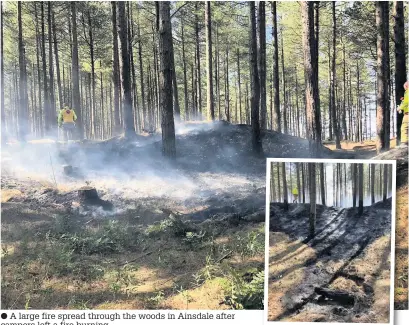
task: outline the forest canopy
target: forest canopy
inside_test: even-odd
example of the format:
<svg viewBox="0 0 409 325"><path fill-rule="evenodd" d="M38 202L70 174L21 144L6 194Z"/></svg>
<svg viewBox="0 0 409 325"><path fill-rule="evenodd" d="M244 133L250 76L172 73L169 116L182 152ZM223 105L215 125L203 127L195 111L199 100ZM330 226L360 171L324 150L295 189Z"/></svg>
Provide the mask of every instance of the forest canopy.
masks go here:
<svg viewBox="0 0 409 325"><path fill-rule="evenodd" d="M154 2L145 2L117 2L2 2L2 31L4 38L2 45L3 82L2 121L4 132L11 137L20 138L19 129L23 128L29 137L42 137L55 127L58 110L67 105L76 109L81 117L79 127L86 139L106 139L124 131L125 120L133 119L127 127L136 133L160 131L161 121L161 57L159 23L159 6ZM307 137L306 86L303 35L303 2L276 2L256 3L254 25L251 21L251 5L245 2L177 2L169 2L171 46L170 63L174 117L176 122L210 119L226 120L232 123L251 124L252 97L256 96L261 128L275 129L296 136ZM311 2L312 21L317 62L314 79L318 88L316 95L323 140L346 140L361 141L376 136L377 76L377 38L380 34L377 24L375 2ZM386 77L389 90L386 103L390 110L387 118L392 137L398 133L396 110L403 92L402 84L395 84L394 72L405 76L402 66L406 67L407 51L399 52L407 48L408 35L403 22L409 20L403 2L388 2L384 24L388 38L387 47L390 63ZM132 110L128 118L123 108L124 98L121 48L126 46L128 54L125 59L129 64L130 104ZM253 94L257 87L253 88L250 34L254 28L257 39L259 93ZM403 43L399 48L395 46L397 35ZM121 46L121 34L126 38ZM399 58L400 69L395 69Z"/></svg>

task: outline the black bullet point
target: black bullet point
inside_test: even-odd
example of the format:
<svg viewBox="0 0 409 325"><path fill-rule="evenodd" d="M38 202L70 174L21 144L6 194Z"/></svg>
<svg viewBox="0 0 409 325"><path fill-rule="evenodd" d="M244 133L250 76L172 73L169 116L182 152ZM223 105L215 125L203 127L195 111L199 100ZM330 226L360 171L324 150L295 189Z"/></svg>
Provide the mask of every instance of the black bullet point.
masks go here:
<svg viewBox="0 0 409 325"><path fill-rule="evenodd" d="M1 316L2 319L6 319L7 318L7 314L6 313L2 313Z"/></svg>

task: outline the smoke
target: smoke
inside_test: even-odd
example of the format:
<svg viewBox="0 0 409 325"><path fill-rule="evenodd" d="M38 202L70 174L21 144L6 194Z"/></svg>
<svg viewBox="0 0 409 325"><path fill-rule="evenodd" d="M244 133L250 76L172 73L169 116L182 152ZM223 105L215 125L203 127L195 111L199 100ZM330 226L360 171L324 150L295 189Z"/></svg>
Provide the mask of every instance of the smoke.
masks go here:
<svg viewBox="0 0 409 325"><path fill-rule="evenodd" d="M162 157L160 135L138 137L132 141L113 139L104 142L77 144L79 143L60 144L48 139L31 141L24 145L15 144L2 149L2 172L21 179L28 178L53 184L55 180L60 190L65 192L74 191L87 184L95 187L102 199L112 201L116 209L114 214L123 209L131 208L137 204L148 204L180 209L195 210L209 206L212 200L217 203L229 205L233 199L246 199L255 194L257 188L265 187L265 160L255 163L244 158L243 149L223 140L229 138L224 134L229 131L229 126L219 123L180 123L176 125L178 159L170 161ZM109 216L111 214L98 209L79 212L84 214ZM64 175L63 165L73 166L73 176Z"/></svg>

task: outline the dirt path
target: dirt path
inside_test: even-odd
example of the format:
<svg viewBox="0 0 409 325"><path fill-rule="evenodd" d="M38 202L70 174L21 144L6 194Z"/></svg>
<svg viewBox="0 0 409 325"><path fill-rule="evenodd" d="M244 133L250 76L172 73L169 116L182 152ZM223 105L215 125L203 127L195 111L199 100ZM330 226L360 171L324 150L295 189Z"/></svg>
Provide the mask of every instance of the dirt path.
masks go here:
<svg viewBox="0 0 409 325"><path fill-rule="evenodd" d="M363 319L373 319L373 312L381 312L377 317L377 322L389 319L389 286L384 294L382 307L374 307L374 296L379 281L388 279L389 270L390 240L391 212L389 204L378 204L377 208L367 207L362 217L357 216L357 209L325 208L319 205L317 221L317 232L315 238L308 238L308 220L305 205L290 205L290 213L285 213L280 204L271 204L270 231L270 259L269 290L274 293L269 296L269 320L295 321L299 320L335 322L359 322ZM317 288L335 290L343 290L350 293L355 299L353 304L340 304L324 298L317 292ZM368 259L369 254L374 255L375 246L378 250L372 261ZM377 261L382 261L379 266ZM368 267L372 272L368 273Z"/></svg>

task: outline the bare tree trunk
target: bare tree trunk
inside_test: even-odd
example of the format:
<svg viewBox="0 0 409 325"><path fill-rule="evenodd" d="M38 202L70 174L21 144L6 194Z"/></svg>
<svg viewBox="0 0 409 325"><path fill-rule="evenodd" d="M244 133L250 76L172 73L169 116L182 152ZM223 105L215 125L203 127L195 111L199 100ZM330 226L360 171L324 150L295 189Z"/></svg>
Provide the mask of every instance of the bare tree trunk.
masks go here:
<svg viewBox="0 0 409 325"><path fill-rule="evenodd" d="M172 99L172 58L173 54L172 37L172 29L170 15L170 2L166 1L157 2L159 6L159 41L160 63L160 90L161 100L160 104L162 115L162 145L163 155L167 157L174 158L176 155L175 132Z"/></svg>
<svg viewBox="0 0 409 325"><path fill-rule="evenodd" d="M388 164L384 164L383 167L383 202L386 202L387 198L388 186Z"/></svg>
<svg viewBox="0 0 409 325"><path fill-rule="evenodd" d="M260 125L261 129L267 129L267 119L266 80L266 27L265 6L265 2L260 0L258 10L258 28L259 50L258 62L260 81Z"/></svg>
<svg viewBox="0 0 409 325"><path fill-rule="evenodd" d="M270 181L270 193L269 204L271 204L271 202L275 202L275 189L274 178L273 167L273 163L271 163L270 166L271 166Z"/></svg>
<svg viewBox="0 0 409 325"><path fill-rule="evenodd" d="M321 151L321 131L320 110L317 106L316 97L318 84L317 82L319 76L315 75L316 70L315 65L317 62L318 58L314 57L315 51L314 46L315 42L314 37L314 29L313 2L301 1L302 12L303 32L304 69L305 71L306 95L307 125L307 136L309 140L310 150L315 157L319 156Z"/></svg>
<svg viewBox="0 0 409 325"><path fill-rule="evenodd" d="M309 225L309 236L312 237L315 235L316 212L316 167L315 163L308 163L309 186L310 200L310 204Z"/></svg>
<svg viewBox="0 0 409 325"><path fill-rule="evenodd" d="M219 121L220 120L222 119L221 114L221 104L220 83L220 78L221 80L220 73L220 69L219 40L218 25L216 22L215 26L216 26L215 30L216 36L215 57L216 55L215 62L215 78L216 98L218 117Z"/></svg>
<svg viewBox="0 0 409 325"><path fill-rule="evenodd" d="M125 7L125 2L117 2L118 10L118 16L120 17L119 24L119 34L121 49L121 58L122 63L121 67L122 69L121 74L123 94L123 120L125 136L128 138L135 133L133 112L132 105L132 91L131 86L130 65L128 44L127 25L127 19Z"/></svg>
<svg viewBox="0 0 409 325"><path fill-rule="evenodd" d="M334 133L335 133L336 147L337 149L341 149L340 137L338 123L336 106L335 102L336 102L335 94L336 72L336 25L335 6L335 2L332 2L332 13L333 41L332 45L333 49L332 62L332 72L331 74L332 78L331 82L332 86L331 105L333 123Z"/></svg>
<svg viewBox="0 0 409 325"><path fill-rule="evenodd" d="M387 19L388 6L389 2L381 1L376 3L376 16L377 38L377 82L378 86L377 99L377 151L378 153L389 148L389 141L390 137L386 130L388 130L386 118L388 117L388 101L387 70L389 68L387 64L386 44L389 40L387 32L389 22Z"/></svg>
<svg viewBox="0 0 409 325"><path fill-rule="evenodd" d="M196 56L197 78L197 84L198 106L198 110L200 115L200 119L202 119L202 101L201 74L200 53L200 49L199 28L199 19L198 6L199 2L195 2L195 32L196 52Z"/></svg>
<svg viewBox="0 0 409 325"><path fill-rule="evenodd" d="M300 163L296 163L296 170L297 184L297 188L299 192L301 188L300 171ZM302 188L304 192L304 185ZM305 191L304 194L305 196Z"/></svg>
<svg viewBox="0 0 409 325"><path fill-rule="evenodd" d="M370 180L371 186L371 204L374 204L375 202L375 164L371 164L370 167L370 172L371 182Z"/></svg>
<svg viewBox="0 0 409 325"><path fill-rule="evenodd" d="M288 130L287 111L287 105L288 105L287 101L286 84L285 73L284 54L284 49L283 32L281 28L281 55L282 71L282 75L283 95L283 103L284 101L283 108L283 115L284 133L288 135Z"/></svg>
<svg viewBox="0 0 409 325"><path fill-rule="evenodd" d="M273 45L274 48L273 53L273 73L274 95L274 104L276 117L277 129L278 132L281 132L281 123L280 104L280 100L279 95L280 97L279 80L279 74L278 51L278 37L277 32L278 28L277 21L277 16L276 3L274 0L272 3L272 9L273 25L272 29Z"/></svg>
<svg viewBox="0 0 409 325"><path fill-rule="evenodd" d="M112 0L111 4L112 8L112 28L113 50L113 74L114 96L113 100L114 104L114 134L117 134L120 130L120 81L119 53L118 44L117 16L116 2Z"/></svg>
<svg viewBox="0 0 409 325"><path fill-rule="evenodd" d="M344 140L347 140L348 138L348 134L346 120L346 69L345 50L345 43L343 43L343 102L342 121L342 125L344 136Z"/></svg>
<svg viewBox="0 0 409 325"><path fill-rule="evenodd" d="M184 20L182 15L181 20L181 31L182 51L183 72L184 80L184 101L185 119L189 121L189 110L188 95L187 74L187 66L185 54L185 50L184 29Z"/></svg>
<svg viewBox="0 0 409 325"><path fill-rule="evenodd" d="M35 18L36 40L36 59L37 69L38 91L38 95L39 101L37 116L38 121L37 123L39 136L42 137L43 135L44 130L43 125L43 110L42 105L43 107L42 96L41 78L40 63L40 39L39 26L38 17L37 6L37 2L34 2L35 10ZM4 80L2 77L2 81ZM4 101L1 102L4 103Z"/></svg>
<svg viewBox="0 0 409 325"><path fill-rule="evenodd" d="M361 215L363 214L363 198L364 194L363 175L363 164L359 164L358 166L359 170L359 203L358 214Z"/></svg>
<svg viewBox="0 0 409 325"><path fill-rule="evenodd" d="M212 57L212 48L211 25L211 8L210 1L206 1L205 4L206 8L205 12L206 34L206 49L207 71L207 109L208 113L213 121L215 120L214 104L213 85Z"/></svg>
<svg viewBox="0 0 409 325"><path fill-rule="evenodd" d="M357 164L353 163L352 166L352 170L353 188L353 207L356 207L356 201L358 188L357 179L358 176L357 171Z"/></svg>
<svg viewBox="0 0 409 325"><path fill-rule="evenodd" d="M283 197L284 203L284 209L287 210L288 210L289 207L288 202L288 189L287 184L286 173L285 162L282 162L281 165L282 170L283 188L283 193L284 199Z"/></svg>
<svg viewBox="0 0 409 325"><path fill-rule="evenodd" d="M142 128L143 130L147 130L148 128L147 113L145 99L145 87L144 72L143 68L142 51L142 45L140 29L140 22L139 17L140 13L139 12L141 10L138 10L138 46L139 66L140 81L141 93L141 103L142 107L143 123L141 121Z"/></svg>
<svg viewBox="0 0 409 325"><path fill-rule="evenodd" d="M250 20L251 24L250 29L250 57L251 80L251 114L252 136L252 146L253 152L257 155L262 155L263 152L259 121L259 111L260 89L259 78L258 74L257 61L257 53L256 30L255 3L249 0L250 10Z"/></svg>
<svg viewBox="0 0 409 325"><path fill-rule="evenodd" d="M89 40L90 57L91 69L91 85L92 89L91 108L91 132L93 137L96 138L96 106L95 102L96 102L95 70L95 65L94 46L93 35L91 15L90 10L92 9L88 9L87 12ZM127 19L124 16L123 19Z"/></svg>
<svg viewBox="0 0 409 325"><path fill-rule="evenodd" d="M174 105L173 110L174 108L174 117L176 121L180 121L180 112L179 99L178 92L177 79L175 65L174 61L174 57L173 42L170 43L171 49L170 47L171 55L171 65L173 91L173 95Z"/></svg>
<svg viewBox="0 0 409 325"><path fill-rule="evenodd" d="M77 33L76 8L76 4L73 0L71 3L72 27L73 42L72 51L72 95L73 109L75 110L77 117L77 121L76 121L79 138L81 140L83 139L84 135L82 124L81 115L80 95L79 84L79 69L78 48Z"/></svg>
<svg viewBox="0 0 409 325"><path fill-rule="evenodd" d="M54 52L56 64L56 75L57 79L58 95L59 104L60 108L64 105L63 100L64 102L61 84L60 61L59 63L58 45L57 36L55 20L55 15L53 11L52 14L53 37L54 47Z"/></svg>
<svg viewBox="0 0 409 325"><path fill-rule="evenodd" d="M324 206L326 205L325 190L325 186L326 186L324 178L324 165L322 162L320 165L319 163L320 171L320 179L321 193L321 197L322 205Z"/></svg>
<svg viewBox="0 0 409 325"><path fill-rule="evenodd" d="M241 82L240 65L240 51L238 47L237 50L237 65L238 83L239 105L240 123L244 123L242 121L242 101L241 86Z"/></svg>
<svg viewBox="0 0 409 325"><path fill-rule="evenodd" d="M23 41L22 18L21 2L18 2L18 38L19 60L19 94L20 96L18 114L18 136L19 140L25 142L28 131L28 103L27 82L27 78L25 62L25 50ZM3 96L2 102L4 98Z"/></svg>
<svg viewBox="0 0 409 325"><path fill-rule="evenodd" d="M44 2L41 2L41 34L42 56L42 63L43 75L44 97L44 122L45 134L49 136L51 124L49 124L50 118L50 101L48 85L47 68L46 64L45 39L45 25L44 6Z"/></svg>
<svg viewBox="0 0 409 325"><path fill-rule="evenodd" d="M54 68L52 48L53 48L52 41L52 3L51 0L48 4L48 33L49 65L49 96L50 100L49 105L50 103L49 110L49 119L47 123L50 127L56 123L56 111L55 102L54 79Z"/></svg>

